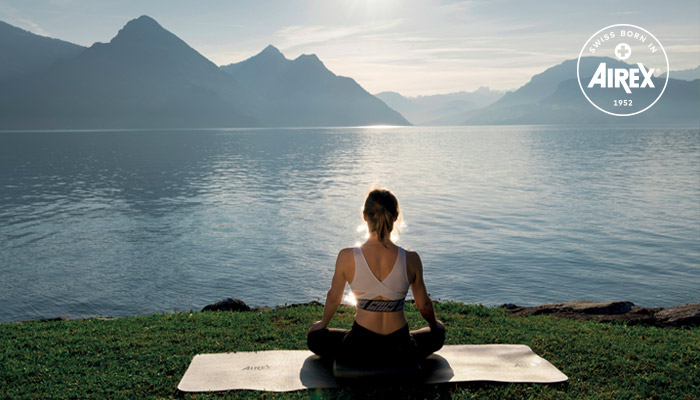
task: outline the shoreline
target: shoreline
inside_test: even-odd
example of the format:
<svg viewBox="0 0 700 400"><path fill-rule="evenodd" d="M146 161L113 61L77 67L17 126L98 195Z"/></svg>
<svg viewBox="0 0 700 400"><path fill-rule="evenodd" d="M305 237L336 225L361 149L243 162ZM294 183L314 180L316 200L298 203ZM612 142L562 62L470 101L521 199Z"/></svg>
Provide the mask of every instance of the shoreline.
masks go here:
<svg viewBox="0 0 700 400"><path fill-rule="evenodd" d="M305 330L320 317L323 308L316 302L248 312L182 312L105 320L95 319L49 323L36 322L0 324L0 338L4 345L5 367L0 375L3 396L9 398L163 398L183 398L177 387L196 354L205 354L278 350L308 350ZM565 385L500 384L489 383L434 385L405 385L374 389L362 388L308 392L276 393L272 397L284 400L318 395L322 398L548 398L566 399L609 398L700 398L699 356L700 328L673 329L557 318L540 315L528 317L514 315L504 307L487 307L446 301L434 304L436 313L447 327L445 344L491 345L496 344L519 344L527 346L571 378ZM331 323L331 327L347 329L354 321L354 309L342 306ZM414 303L405 306L408 323L414 327L424 322ZM223 394L227 398L266 397L260 392L236 391ZM201 394L198 398L221 398L221 393Z"/></svg>
<svg viewBox="0 0 700 400"><path fill-rule="evenodd" d="M433 303L454 303L466 306L476 306L493 309L504 309L508 315L516 317L526 317L544 315L548 315L554 318L561 318L586 321L610 322L623 323L631 326L640 325L645 326L688 328L700 326L700 303L692 303L677 305L669 307L642 307L628 301L618 301L596 302L581 300L565 302L547 303L535 306L520 306L510 303L487 307L481 304L469 304L457 301L445 300L433 300ZM250 307L241 299L230 297L208 305L199 311L189 310L175 310L171 312L114 317L106 316L70 318L63 316L3 322L0 325L33 322L79 321L90 320L114 320L122 318L137 317L174 313L215 312L258 312L270 310L277 310L305 306L324 306L321 302L314 300L308 302L279 305L273 307L265 306ZM406 300L406 304L413 304L414 300ZM353 307L346 304L340 306Z"/></svg>

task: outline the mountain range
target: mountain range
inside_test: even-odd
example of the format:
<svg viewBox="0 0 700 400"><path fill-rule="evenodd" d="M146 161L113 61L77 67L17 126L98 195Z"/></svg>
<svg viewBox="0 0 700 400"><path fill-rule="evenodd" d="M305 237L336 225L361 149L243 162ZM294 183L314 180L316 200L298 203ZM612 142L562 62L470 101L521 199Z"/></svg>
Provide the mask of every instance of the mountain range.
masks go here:
<svg viewBox="0 0 700 400"><path fill-rule="evenodd" d="M6 67L3 62L0 72L10 78L0 81L0 129L68 129L221 127L371 125L377 124L408 125L407 121L398 113L360 87L353 79L337 76L327 69L315 55L303 55L291 62L271 46L258 55L240 63L220 68L148 16L142 16L127 23L109 43L97 43L85 49L52 39L39 37L14 27L8 28L25 41L15 46L7 46L3 59L22 60ZM28 53L42 45L52 57L34 58L20 57L21 53ZM21 75L13 65L21 65ZM19 47L23 52L12 51Z"/></svg>
<svg viewBox="0 0 700 400"><path fill-rule="evenodd" d="M700 65L695 68L680 70L671 71L670 77L674 79L684 80L691 81L696 79L700 79ZM665 73L659 76L661 77L665 77Z"/></svg>
<svg viewBox="0 0 700 400"><path fill-rule="evenodd" d="M453 125L462 122L460 115L465 112L487 106L502 97L505 92L492 90L487 87L482 87L472 92L461 91L452 93L411 97L406 97L396 92L382 92L374 95L392 108L398 111L412 123L418 125Z"/></svg>
<svg viewBox="0 0 700 400"><path fill-rule="evenodd" d="M667 88L657 103L646 111L638 115L623 118L609 115L601 112L588 102L581 92L577 80L577 59L569 59L533 76L530 81L515 90L504 93L482 88L472 93L462 92L431 96L405 97L395 92L383 92L375 95L399 111L411 122L418 125L499 125L524 124L698 124L700 120L700 68L671 72ZM590 77L595 71L585 66L604 62L610 67L631 67L624 62L606 57L587 57L588 63L582 63L582 75ZM643 94L629 96L642 103L646 100ZM663 84L664 75L653 79L657 86Z"/></svg>
<svg viewBox="0 0 700 400"><path fill-rule="evenodd" d="M533 76L529 82L516 90L508 92L495 102L483 108L467 111L460 115L462 125L541 124L687 124L696 125L700 124L700 78L690 81L675 79L672 71L663 95L652 107L640 114L626 117L618 117L606 114L595 108L582 94L576 77L577 59L571 59L549 68L539 74ZM609 68L630 68L629 64L607 57L588 57L588 63L582 63L581 76L592 77L595 71L590 67L604 61ZM644 93L636 92L626 97L635 100L635 104L648 103ZM653 78L656 87L663 87L664 78Z"/></svg>
<svg viewBox="0 0 700 400"><path fill-rule="evenodd" d="M266 118L265 122L274 126L307 126L322 125L329 126L338 125L342 126L380 124L408 125L403 116L366 91L351 78L337 76L327 69L315 54L302 55L293 60L288 60L275 46L269 45L260 53L242 62L222 66L221 70L231 75L249 91L262 97L265 101Z"/></svg>
<svg viewBox="0 0 700 400"><path fill-rule="evenodd" d="M603 114L587 101L578 87L575 59L565 61L533 76L529 82L515 90L504 93L483 87L475 91L426 96L405 97L395 92L382 92L373 96L351 78L339 76L330 71L316 55L304 54L290 61L272 45L244 61L219 67L147 15L128 22L109 43L96 43L87 48L56 39L39 36L0 21L0 130L53 129L270 127L293 126L336 126L432 124L439 125L526 124L700 124L700 69L672 71L664 94L654 106L639 115L622 118ZM615 67L629 67L623 62L609 58L589 58ZM635 94L635 105L646 100L643 94ZM583 69L583 75L592 76L594 70ZM653 79L662 86L663 75Z"/></svg>

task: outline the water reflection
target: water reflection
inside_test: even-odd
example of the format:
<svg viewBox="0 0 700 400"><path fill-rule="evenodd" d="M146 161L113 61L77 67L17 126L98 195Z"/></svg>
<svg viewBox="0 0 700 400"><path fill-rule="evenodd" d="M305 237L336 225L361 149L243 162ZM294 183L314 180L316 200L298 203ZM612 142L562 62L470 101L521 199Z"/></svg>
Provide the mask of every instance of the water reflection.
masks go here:
<svg viewBox="0 0 700 400"><path fill-rule="evenodd" d="M400 245L420 251L432 296L490 304L509 302L528 304L576 298L630 300L646 305L665 305L693 301L700 273L700 134L697 129L584 129L549 127L488 127L416 128L357 128L200 131L0 133L0 267L4 277L0 283L0 321L46 316L120 315L197 308L222 297L236 296L255 306L324 299L339 249L362 242L367 234L361 215L363 197L374 184L389 187L399 198L403 216Z"/></svg>

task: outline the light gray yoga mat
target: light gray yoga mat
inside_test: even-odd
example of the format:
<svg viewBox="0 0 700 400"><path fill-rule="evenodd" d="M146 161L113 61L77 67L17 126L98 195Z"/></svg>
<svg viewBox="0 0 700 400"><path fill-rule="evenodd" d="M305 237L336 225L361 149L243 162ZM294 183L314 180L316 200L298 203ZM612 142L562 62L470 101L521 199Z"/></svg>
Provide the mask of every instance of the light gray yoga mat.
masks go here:
<svg viewBox="0 0 700 400"><path fill-rule="evenodd" d="M281 392L312 388L335 388L337 385L331 371L320 362L319 358L309 351L301 350L275 350L273 351L224 353L214 354L200 354L195 356L179 384L178 389L185 392L200 392L242 389ZM527 345L500 345L447 345L426 360L426 369L430 371L424 383L479 381L546 383L562 382L569 379L549 362L535 354Z"/></svg>

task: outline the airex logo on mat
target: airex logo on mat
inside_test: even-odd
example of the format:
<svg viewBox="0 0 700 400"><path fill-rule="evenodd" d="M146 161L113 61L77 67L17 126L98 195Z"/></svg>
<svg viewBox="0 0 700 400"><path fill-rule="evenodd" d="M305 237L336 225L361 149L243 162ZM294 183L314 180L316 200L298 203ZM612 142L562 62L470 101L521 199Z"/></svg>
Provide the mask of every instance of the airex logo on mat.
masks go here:
<svg viewBox="0 0 700 400"><path fill-rule="evenodd" d="M586 99L599 110L614 116L629 116L641 113L653 106L661 98L668 82L669 63L665 50L656 37L646 30L638 26L626 24L618 24L606 27L593 34L584 45L579 55L577 66L577 76L579 85Z"/></svg>

